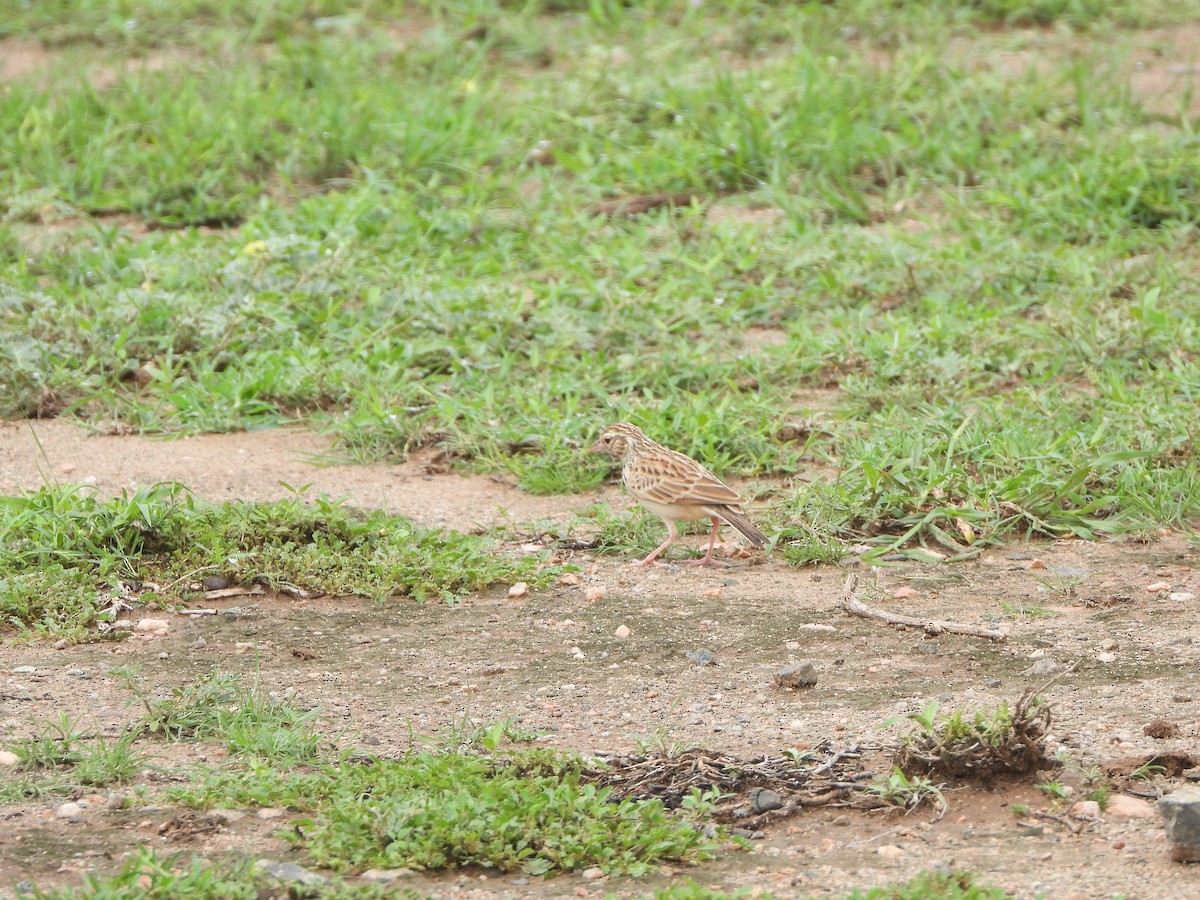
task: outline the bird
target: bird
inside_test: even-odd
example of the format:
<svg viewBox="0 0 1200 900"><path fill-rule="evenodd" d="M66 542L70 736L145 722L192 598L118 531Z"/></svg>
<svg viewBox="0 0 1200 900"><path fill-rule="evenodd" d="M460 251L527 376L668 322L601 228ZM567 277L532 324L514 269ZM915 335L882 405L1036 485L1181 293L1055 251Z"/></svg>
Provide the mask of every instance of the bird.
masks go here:
<svg viewBox="0 0 1200 900"><path fill-rule="evenodd" d="M641 429L627 422L607 426L590 450L597 453L607 453L622 462L622 481L626 489L641 505L661 518L668 527L669 537L646 557L632 564L640 566L663 565L656 560L680 537L676 523L707 518L713 522L707 553L703 558L681 561L689 565L724 565L712 556L721 520L735 527L757 547L766 547L770 541L746 516L741 506L740 496L699 463L682 453L666 448L647 437Z"/></svg>

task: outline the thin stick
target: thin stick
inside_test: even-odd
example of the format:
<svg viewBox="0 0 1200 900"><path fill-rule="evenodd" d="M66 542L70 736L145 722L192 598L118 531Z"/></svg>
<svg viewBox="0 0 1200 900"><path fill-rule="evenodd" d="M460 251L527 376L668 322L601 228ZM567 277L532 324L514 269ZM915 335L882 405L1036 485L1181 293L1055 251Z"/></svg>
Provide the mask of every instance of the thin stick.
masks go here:
<svg viewBox="0 0 1200 900"><path fill-rule="evenodd" d="M893 625L920 629L931 636L946 633L981 637L1001 643L1007 639L1007 632L946 621L925 621L911 617L872 608L863 603L854 596L854 591L857 586L857 576L851 573L846 582L844 596L841 606L847 613L865 618L874 619Z"/></svg>

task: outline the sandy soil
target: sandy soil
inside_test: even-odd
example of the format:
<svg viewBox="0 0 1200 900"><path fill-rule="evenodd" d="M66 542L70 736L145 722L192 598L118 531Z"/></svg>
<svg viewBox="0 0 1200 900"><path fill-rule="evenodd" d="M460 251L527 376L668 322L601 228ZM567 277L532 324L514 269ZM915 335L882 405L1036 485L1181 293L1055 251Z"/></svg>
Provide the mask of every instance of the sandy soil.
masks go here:
<svg viewBox="0 0 1200 900"><path fill-rule="evenodd" d="M905 631L847 616L838 606L846 571L838 566L794 570L779 560L750 560L716 571L678 567L647 571L577 553L582 580L511 600L501 585L457 606L249 597L202 603L219 614L199 617L171 614L168 635L55 649L9 643L0 648L0 741L27 733L31 722L67 713L109 734L137 716L126 689L109 672L133 664L161 694L210 671L241 672L326 713L330 731L377 753L406 750L410 735L443 736L468 719L486 723L510 715L524 727L547 731L546 745L583 751L632 750L641 741L693 745L746 755L819 745L887 747L904 731L884 721L937 699L946 708L989 709L1044 681L1049 662L1077 667L1047 691L1055 716L1049 744L1083 768L1175 750L1196 755L1200 730L1200 619L1197 601L1170 599L1169 593L1200 593L1200 552L1177 535L1165 535L1151 543L1062 541L990 551L974 562L950 566L897 561L874 573L854 565L865 583L877 580L873 603L897 612L1009 629L1007 642ZM951 789L949 814L933 825L929 809L910 814L819 810L779 821L749 853L732 851L713 864L644 879L530 879L474 873L406 879L405 884L430 895L640 896L681 876L728 888L759 886L781 896L829 896L946 865L983 872L1018 897L1200 897L1200 869L1169 862L1158 817L1063 823L1016 814L1009 803L1051 809L1044 794L1025 784ZM594 498L531 498L489 478L422 474L419 465L328 468L305 461L325 448L323 439L295 430L174 440L86 436L65 422L34 425L46 453L40 464L62 478L94 477L104 491L165 477L184 481L205 498L264 499L279 495L281 479L456 528L488 522L499 505L514 522L559 514ZM0 809L0 884L68 882L80 872L111 870L135 841L191 852L235 851L278 859L300 858L277 835L281 823L249 816L205 835L162 826L181 811L138 802L129 810L89 809L78 823L54 818L61 797ZM0 494L42 483L29 425L0 427ZM164 747L160 779L219 758L209 747ZM775 686L773 673L798 660L813 662L820 676L816 688L792 692ZM1181 736L1158 741L1142 731L1155 718L1174 722ZM890 768L884 749L874 749L865 763L882 774ZM716 664L699 668L685 654L710 649ZM584 591L599 584L607 596L589 604ZM1040 615L1014 615L1002 606L1044 610ZM1156 781L1165 791L1184 782L1179 776ZM1154 582L1168 582L1171 591L1147 592Z"/></svg>

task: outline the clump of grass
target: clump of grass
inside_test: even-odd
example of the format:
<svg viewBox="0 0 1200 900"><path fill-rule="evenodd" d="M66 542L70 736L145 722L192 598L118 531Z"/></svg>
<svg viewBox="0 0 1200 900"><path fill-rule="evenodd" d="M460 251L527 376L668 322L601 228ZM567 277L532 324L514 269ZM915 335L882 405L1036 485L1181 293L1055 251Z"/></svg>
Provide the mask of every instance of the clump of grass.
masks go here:
<svg viewBox="0 0 1200 900"><path fill-rule="evenodd" d="M844 900L1004 900L1008 895L1006 891L980 880L979 876L965 872L947 873L923 873L902 884L882 886L864 891L854 891Z"/></svg>
<svg viewBox="0 0 1200 900"><path fill-rule="evenodd" d="M541 580L536 561L516 559L492 552L482 538L421 528L404 519L379 512L360 513L321 497L308 506L300 494L272 503L205 504L176 485L157 485L109 499L83 488L49 487L18 497L0 497L0 529L7 537L0 551L0 582L10 587L0 598L0 612L10 624L56 632L86 627L104 614L105 602L118 594L139 593L148 582L167 586L144 596L147 601L165 602L187 589L187 582L199 572L219 572L239 582L382 599L393 596L453 598L497 581Z"/></svg>
<svg viewBox="0 0 1200 900"><path fill-rule="evenodd" d="M704 814L703 803L693 803L683 816L668 812L659 801L614 801L609 790L581 781L579 760L519 749L496 759L463 753L417 752L396 760L379 759L325 766L308 773L284 773L266 763L252 762L242 770L214 772L192 786L173 792L177 800L200 807L233 803L262 806L288 806L309 814L288 835L320 865L339 871L402 867L427 870L473 866L535 874L566 872L597 866L614 873L644 874L660 863L706 859L718 844L695 827L694 820Z"/></svg>
<svg viewBox="0 0 1200 900"><path fill-rule="evenodd" d="M127 730L111 742L98 735L89 736L64 713L57 719L37 722L31 735L9 744L6 748L18 757L16 769L20 776L0 784L0 798L10 799L72 793L80 788L96 788L129 782L141 769L146 757L134 744L138 736L137 730Z"/></svg>
<svg viewBox="0 0 1200 900"><path fill-rule="evenodd" d="M906 717L920 725L906 739L895 755L897 770L907 776L937 775L944 778L988 780L999 776L1031 774L1054 767L1055 761L1046 754L1044 738L1050 723L1050 707L1042 698L1027 692L1011 708L1006 701L990 713L978 712L971 714L961 710L940 714L936 703L932 703L920 712Z"/></svg>
<svg viewBox="0 0 1200 900"><path fill-rule="evenodd" d="M220 739L232 753L262 756L282 765L310 762L321 758L324 750L322 737L312 728L320 715L316 710L301 711L267 694L257 685L246 684L240 675L213 673L201 676L192 682L172 690L167 698L152 697L141 686L135 672L124 667L112 673L123 680L146 712L137 726L142 732L172 740Z"/></svg>

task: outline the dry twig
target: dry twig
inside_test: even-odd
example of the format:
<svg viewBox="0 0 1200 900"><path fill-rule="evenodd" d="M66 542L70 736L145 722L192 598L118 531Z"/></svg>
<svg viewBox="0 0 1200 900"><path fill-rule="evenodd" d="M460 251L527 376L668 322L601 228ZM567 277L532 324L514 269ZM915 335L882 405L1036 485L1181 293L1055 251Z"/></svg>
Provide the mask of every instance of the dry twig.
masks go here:
<svg viewBox="0 0 1200 900"><path fill-rule="evenodd" d="M847 613L865 618L876 619L893 625L918 629L932 636L947 633L981 637L1003 643L1007 638L1006 632L1000 630L968 625L946 621L928 621L872 608L863 603L853 595L857 585L857 575L851 574L847 579L841 606Z"/></svg>

